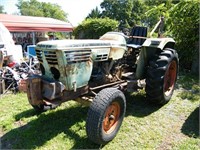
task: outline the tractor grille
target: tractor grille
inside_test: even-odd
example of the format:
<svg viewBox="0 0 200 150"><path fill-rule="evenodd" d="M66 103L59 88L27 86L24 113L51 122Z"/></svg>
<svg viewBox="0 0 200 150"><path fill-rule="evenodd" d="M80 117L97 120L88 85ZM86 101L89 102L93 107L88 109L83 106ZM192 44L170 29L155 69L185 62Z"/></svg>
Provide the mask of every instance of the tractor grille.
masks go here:
<svg viewBox="0 0 200 150"><path fill-rule="evenodd" d="M58 64L57 55L56 57L56 52L44 51L44 54L49 65L50 64L54 65Z"/></svg>
<svg viewBox="0 0 200 150"><path fill-rule="evenodd" d="M39 62L43 62L42 57L42 52L43 52L46 59L48 63L48 64L52 64L53 65L58 64L56 53L57 52L51 51L46 51L36 50L36 54L39 61Z"/></svg>
<svg viewBox="0 0 200 150"><path fill-rule="evenodd" d="M42 63L43 62L42 57L42 51L38 50L36 50L36 54L39 61L40 62Z"/></svg>
<svg viewBox="0 0 200 150"><path fill-rule="evenodd" d="M97 55L96 59L94 60L99 61L103 61L108 59L108 54L104 54L100 55Z"/></svg>
<svg viewBox="0 0 200 150"><path fill-rule="evenodd" d="M67 63L69 63L72 64L70 63L84 62L89 60L91 54L91 50L67 50L69 51L65 51L65 54Z"/></svg>

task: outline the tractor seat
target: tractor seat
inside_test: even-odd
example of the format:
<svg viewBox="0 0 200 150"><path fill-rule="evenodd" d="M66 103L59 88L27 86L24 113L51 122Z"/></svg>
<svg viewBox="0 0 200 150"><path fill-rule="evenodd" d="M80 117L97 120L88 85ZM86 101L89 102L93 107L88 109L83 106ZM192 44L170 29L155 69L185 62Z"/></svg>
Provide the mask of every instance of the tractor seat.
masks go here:
<svg viewBox="0 0 200 150"><path fill-rule="evenodd" d="M129 47L136 48L140 48L146 39L147 35L147 27L144 27L137 26L133 27L128 41L127 42L127 46Z"/></svg>

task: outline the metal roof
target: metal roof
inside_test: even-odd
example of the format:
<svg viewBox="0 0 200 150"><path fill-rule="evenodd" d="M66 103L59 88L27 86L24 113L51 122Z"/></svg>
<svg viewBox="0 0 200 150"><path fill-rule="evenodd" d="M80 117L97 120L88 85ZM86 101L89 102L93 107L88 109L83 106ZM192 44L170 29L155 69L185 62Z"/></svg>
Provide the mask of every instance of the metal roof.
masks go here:
<svg viewBox="0 0 200 150"><path fill-rule="evenodd" d="M16 32L39 31L44 31L61 32L68 32L73 30L73 27L70 22L69 24L68 22L62 21L56 19L44 17L39 17L25 16L21 16L4 14L0 14L0 20L7 29L12 32Z"/></svg>

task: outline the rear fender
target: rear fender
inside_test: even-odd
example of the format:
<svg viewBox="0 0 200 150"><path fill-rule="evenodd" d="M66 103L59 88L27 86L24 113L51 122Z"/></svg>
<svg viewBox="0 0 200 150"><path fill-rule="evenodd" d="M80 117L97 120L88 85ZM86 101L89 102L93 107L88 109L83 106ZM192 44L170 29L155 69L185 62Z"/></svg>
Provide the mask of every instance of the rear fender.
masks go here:
<svg viewBox="0 0 200 150"><path fill-rule="evenodd" d="M142 48L140 52L139 58L137 62L136 77L138 79L144 79L145 77L145 71L148 64L149 60L153 58L156 53L156 52L165 50L163 49L166 48L173 48L174 50L175 41L171 38L149 38L143 43Z"/></svg>

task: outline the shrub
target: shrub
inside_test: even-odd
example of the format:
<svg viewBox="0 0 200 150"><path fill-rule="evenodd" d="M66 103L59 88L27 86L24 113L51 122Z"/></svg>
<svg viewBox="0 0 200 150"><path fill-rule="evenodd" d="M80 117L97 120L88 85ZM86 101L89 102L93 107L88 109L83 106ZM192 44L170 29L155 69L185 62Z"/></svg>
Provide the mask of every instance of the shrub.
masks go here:
<svg viewBox="0 0 200 150"><path fill-rule="evenodd" d="M89 18L85 20L79 25L74 29L73 35L74 35L76 39L97 39L105 33L109 31L114 31L118 26L118 21L112 19L106 18Z"/></svg>

